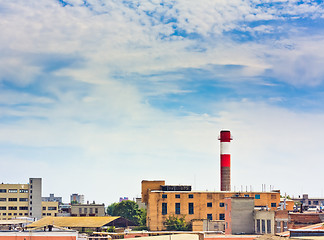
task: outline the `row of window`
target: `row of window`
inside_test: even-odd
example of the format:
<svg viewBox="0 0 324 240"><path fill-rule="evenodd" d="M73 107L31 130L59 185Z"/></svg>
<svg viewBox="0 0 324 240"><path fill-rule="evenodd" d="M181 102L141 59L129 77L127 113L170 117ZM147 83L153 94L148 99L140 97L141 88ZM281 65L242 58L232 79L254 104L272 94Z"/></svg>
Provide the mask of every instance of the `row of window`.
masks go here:
<svg viewBox="0 0 324 240"><path fill-rule="evenodd" d="M18 207L16 206L10 206L9 205L8 210L18 210ZM21 206L23 207L19 207L19 210L28 210L28 207L26 206ZM0 206L0 210L7 210L7 207L5 206Z"/></svg>
<svg viewBox="0 0 324 240"><path fill-rule="evenodd" d="M257 219L256 222L256 233L266 233L270 234L271 232L271 227L272 225L271 220L259 219Z"/></svg>
<svg viewBox="0 0 324 240"><path fill-rule="evenodd" d="M195 197L194 196L193 194L189 194L188 197L189 198L191 199ZM162 198L165 198L163 199L167 198L167 194L162 194ZM175 197L176 198L180 198L181 195L180 194L176 194Z"/></svg>
<svg viewBox="0 0 324 240"><path fill-rule="evenodd" d="M225 220L225 214L221 213L223 214L219 214L219 220ZM212 218L213 214L207 214L207 219L209 220L213 220L213 216Z"/></svg>
<svg viewBox="0 0 324 240"><path fill-rule="evenodd" d="M162 203L162 215L164 215L168 214L168 210L167 203ZM188 214L194 214L194 203L188 203ZM175 213L177 214L181 214L180 211L180 203L176 203L175 206Z"/></svg>
<svg viewBox="0 0 324 240"><path fill-rule="evenodd" d="M88 212L88 208L84 208L83 211L84 214L87 214ZM93 208L89 208L89 213L92 214L93 214ZM79 214L82 214L82 208L79 208ZM98 208L95 208L95 214L98 214Z"/></svg>
<svg viewBox="0 0 324 240"><path fill-rule="evenodd" d="M256 199L260 199L261 197L261 195L259 194L255 194L254 198ZM194 195L193 194L188 194L188 198L192 198L190 199L194 198ZM175 194L175 198L179 198L182 196L179 194ZM167 194L162 194L162 198L165 198L163 199L167 198ZM273 199L276 199L276 195L271 195L272 200ZM244 197L250 197L250 195L249 194L245 194ZM233 196L238 197L241 195L237 194Z"/></svg>
<svg viewBox="0 0 324 240"><path fill-rule="evenodd" d="M14 215L15 216L19 215L20 216L28 216L28 213L7 213L9 214L5 213L1 213L0 211L0 215L6 216L6 215L10 216Z"/></svg>
<svg viewBox="0 0 324 240"><path fill-rule="evenodd" d="M13 202L14 201L18 201L18 198L7 198L9 199L5 198L0 198L0 202L9 201ZM19 198L19 201L22 202L28 202L28 198Z"/></svg>
<svg viewBox="0 0 324 240"><path fill-rule="evenodd" d="M8 193L18 193L18 189L8 189ZM19 189L19 193L28 193L28 189ZM0 189L0 193L7 193L7 189Z"/></svg>
<svg viewBox="0 0 324 240"><path fill-rule="evenodd" d="M57 207L47 207L47 210L52 211L53 210L57 210ZM46 207L41 208L45 211L46 209Z"/></svg>

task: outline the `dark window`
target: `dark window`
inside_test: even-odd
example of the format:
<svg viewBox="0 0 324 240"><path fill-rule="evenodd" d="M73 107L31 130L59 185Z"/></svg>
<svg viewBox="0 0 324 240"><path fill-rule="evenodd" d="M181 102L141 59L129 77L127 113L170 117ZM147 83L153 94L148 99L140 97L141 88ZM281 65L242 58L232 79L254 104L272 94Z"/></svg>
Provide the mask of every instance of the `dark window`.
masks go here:
<svg viewBox="0 0 324 240"><path fill-rule="evenodd" d="M225 214L219 214L219 220L225 220Z"/></svg>
<svg viewBox="0 0 324 240"><path fill-rule="evenodd" d="M44 216L47 214L45 213L41 214Z"/></svg>
<svg viewBox="0 0 324 240"><path fill-rule="evenodd" d="M180 203L175 203L175 214L180 214Z"/></svg>
<svg viewBox="0 0 324 240"><path fill-rule="evenodd" d="M311 201L308 201L308 204L311 205Z"/></svg>
<svg viewBox="0 0 324 240"><path fill-rule="evenodd" d="M260 219L257 219L257 228L256 233L261 233L260 230L261 232L260 227Z"/></svg>
<svg viewBox="0 0 324 240"><path fill-rule="evenodd" d="M28 210L28 209L27 205L26 207L19 207L19 210Z"/></svg>
<svg viewBox="0 0 324 240"><path fill-rule="evenodd" d="M207 214L207 218L208 220L212 220L212 214Z"/></svg>
<svg viewBox="0 0 324 240"><path fill-rule="evenodd" d="M84 214L87 214L87 208L84 208Z"/></svg>
<svg viewBox="0 0 324 240"><path fill-rule="evenodd" d="M271 231L271 220L267 220L267 233L269 233L270 235Z"/></svg>
<svg viewBox="0 0 324 240"><path fill-rule="evenodd" d="M3 213L4 217L6 214L7 213Z"/></svg>
<svg viewBox="0 0 324 240"><path fill-rule="evenodd" d="M17 213L14 213L14 215L17 215Z"/></svg>
<svg viewBox="0 0 324 240"><path fill-rule="evenodd" d="M22 193L28 193L28 189L20 189L19 192Z"/></svg>
<svg viewBox="0 0 324 240"><path fill-rule="evenodd" d="M255 197L255 199L260 199L260 194L256 194Z"/></svg>
<svg viewBox="0 0 324 240"><path fill-rule="evenodd" d="M53 210L57 210L57 208L55 207L48 207L48 210L52 211ZM92 211L92 208L91 209Z"/></svg>
<svg viewBox="0 0 324 240"><path fill-rule="evenodd" d="M271 203L271 207L276 207L276 203Z"/></svg>
<svg viewBox="0 0 324 240"><path fill-rule="evenodd" d="M83 213L82 212L82 208L79 208L79 214Z"/></svg>
<svg viewBox="0 0 324 240"><path fill-rule="evenodd" d="M189 198L193 198L193 194L189 194L188 197Z"/></svg>
<svg viewBox="0 0 324 240"><path fill-rule="evenodd" d="M44 210L46 210L46 207L41 208Z"/></svg>
<svg viewBox="0 0 324 240"><path fill-rule="evenodd" d="M245 194L244 197L249 197L249 194Z"/></svg>
<svg viewBox="0 0 324 240"><path fill-rule="evenodd" d="M24 202L28 202L28 198L19 198L19 201Z"/></svg>
<svg viewBox="0 0 324 240"><path fill-rule="evenodd" d="M90 208L89 213L92 214L93 214L93 210L94 209ZM56 206L55 209L53 210L56 210Z"/></svg>
<svg viewBox="0 0 324 240"><path fill-rule="evenodd" d="M95 208L95 213L98 214L98 208Z"/></svg>
<svg viewBox="0 0 324 240"><path fill-rule="evenodd" d="M224 207L224 203L220 202L219 205L219 207Z"/></svg>
<svg viewBox="0 0 324 240"><path fill-rule="evenodd" d="M30 212L32 209L32 207L30 207Z"/></svg>
<svg viewBox="0 0 324 240"><path fill-rule="evenodd" d="M21 216L24 214L20 213L18 214Z"/></svg>
<svg viewBox="0 0 324 240"><path fill-rule="evenodd" d="M6 193L8 191L5 189L0 189L0 193Z"/></svg>
<svg viewBox="0 0 324 240"><path fill-rule="evenodd" d="M319 201L315 200L313 202L314 205L318 205L319 203Z"/></svg>
<svg viewBox="0 0 324 240"><path fill-rule="evenodd" d="M162 194L162 198L167 198L167 194Z"/></svg>
<svg viewBox="0 0 324 240"><path fill-rule="evenodd" d="M0 201L6 201L8 199L4 198L0 198Z"/></svg>
<svg viewBox="0 0 324 240"><path fill-rule="evenodd" d="M207 202L207 207L212 207L212 202Z"/></svg>
<svg viewBox="0 0 324 240"><path fill-rule="evenodd" d="M190 214L194 214L194 203L188 203L188 209L189 209L188 213Z"/></svg>
<svg viewBox="0 0 324 240"><path fill-rule="evenodd" d="M162 203L162 215L166 215L167 213L167 203Z"/></svg>
<svg viewBox="0 0 324 240"><path fill-rule="evenodd" d="M17 207L8 207L8 210L17 210Z"/></svg>
<svg viewBox="0 0 324 240"><path fill-rule="evenodd" d="M47 216L51 216L51 213L47 213Z"/></svg>
<svg viewBox="0 0 324 240"><path fill-rule="evenodd" d="M265 233L265 221L266 220L262 219L262 233Z"/></svg>
<svg viewBox="0 0 324 240"><path fill-rule="evenodd" d="M8 193L17 193L18 192L17 189L10 189L9 188Z"/></svg>
<svg viewBox="0 0 324 240"><path fill-rule="evenodd" d="M11 216L12 214L13 213L9 213L7 214Z"/></svg>
<svg viewBox="0 0 324 240"><path fill-rule="evenodd" d="M6 210L6 207L4 206L0 206L0 210Z"/></svg>
<svg viewBox="0 0 324 240"><path fill-rule="evenodd" d="M180 198L180 194L176 194L175 197L176 198Z"/></svg>

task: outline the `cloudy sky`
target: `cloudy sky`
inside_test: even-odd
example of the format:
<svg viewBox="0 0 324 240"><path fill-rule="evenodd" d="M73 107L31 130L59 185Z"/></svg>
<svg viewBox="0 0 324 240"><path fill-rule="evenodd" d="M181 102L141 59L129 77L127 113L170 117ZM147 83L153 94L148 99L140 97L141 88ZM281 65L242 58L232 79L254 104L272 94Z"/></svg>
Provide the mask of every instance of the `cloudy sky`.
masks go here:
<svg viewBox="0 0 324 240"><path fill-rule="evenodd" d="M54 193L68 202L70 193L84 194L86 200L109 204L123 197L139 197L141 180L165 179L168 184L191 184L195 190L219 190L219 132L223 129L230 129L234 139L232 143L232 190L251 189L258 191L263 183L290 195L309 193L311 197L324 197L323 176L324 166L324 4L319 0L230 0L123 0L28 0L0 1L0 155L1 183L26 183L29 177L43 177L43 196Z"/></svg>

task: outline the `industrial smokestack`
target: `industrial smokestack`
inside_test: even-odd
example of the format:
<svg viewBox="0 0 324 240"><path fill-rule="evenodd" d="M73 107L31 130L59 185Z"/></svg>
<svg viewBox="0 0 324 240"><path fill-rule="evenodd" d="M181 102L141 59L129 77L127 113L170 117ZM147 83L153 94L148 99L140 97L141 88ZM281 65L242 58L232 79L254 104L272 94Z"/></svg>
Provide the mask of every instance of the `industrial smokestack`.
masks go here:
<svg viewBox="0 0 324 240"><path fill-rule="evenodd" d="M220 138L219 136L220 144L220 165L221 177L220 181L221 183L221 191L231 191L231 171L230 167L231 163L230 150L229 151L230 143L232 139L230 131L226 130L222 130L220 133Z"/></svg>

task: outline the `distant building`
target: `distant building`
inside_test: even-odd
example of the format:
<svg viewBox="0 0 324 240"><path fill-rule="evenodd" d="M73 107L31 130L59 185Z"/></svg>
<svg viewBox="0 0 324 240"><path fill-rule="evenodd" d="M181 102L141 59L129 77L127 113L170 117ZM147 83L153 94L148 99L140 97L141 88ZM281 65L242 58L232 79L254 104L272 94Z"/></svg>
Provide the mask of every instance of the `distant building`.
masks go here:
<svg viewBox="0 0 324 240"><path fill-rule="evenodd" d="M51 193L49 196L50 197L42 197L42 201L45 202L55 202L62 203L62 197L55 197L54 194Z"/></svg>
<svg viewBox="0 0 324 240"><path fill-rule="evenodd" d="M0 184L0 220L8 220L19 217L28 217L40 219L44 216L54 216L58 212L57 203L52 204L46 202L42 202L42 178L30 178L29 183L23 184Z"/></svg>
<svg viewBox="0 0 324 240"><path fill-rule="evenodd" d="M84 204L85 200L84 202L84 195L80 195L76 193L72 194L71 193L70 200L71 203Z"/></svg>
<svg viewBox="0 0 324 240"><path fill-rule="evenodd" d="M99 216L105 216L105 208L104 204L72 204L71 207L71 216L79 217Z"/></svg>
<svg viewBox="0 0 324 240"><path fill-rule="evenodd" d="M302 197L294 198L291 199L296 203L299 203L303 205L305 211L306 210L310 210L317 211L324 210L324 198L309 198L308 194L303 194Z"/></svg>
<svg viewBox="0 0 324 240"><path fill-rule="evenodd" d="M125 201L129 200L128 197L120 197L119 200L119 202Z"/></svg>

